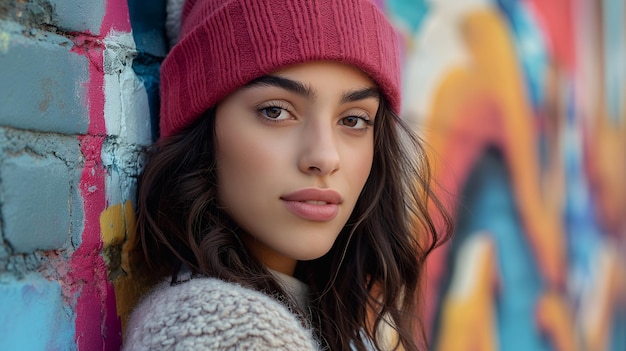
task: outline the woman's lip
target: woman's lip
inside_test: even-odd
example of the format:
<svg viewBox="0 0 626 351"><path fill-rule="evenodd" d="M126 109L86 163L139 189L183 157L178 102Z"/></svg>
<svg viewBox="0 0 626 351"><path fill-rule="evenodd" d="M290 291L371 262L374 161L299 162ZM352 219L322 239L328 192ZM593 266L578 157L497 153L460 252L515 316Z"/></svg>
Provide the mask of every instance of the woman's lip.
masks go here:
<svg viewBox="0 0 626 351"><path fill-rule="evenodd" d="M339 207L337 204L333 204L329 203L321 205L315 204L299 201L291 201L283 200L283 202L289 211L302 218L307 220L323 222L332 220L337 216Z"/></svg>
<svg viewBox="0 0 626 351"><path fill-rule="evenodd" d="M330 221L336 217L339 209L339 205L342 201L341 195L336 191L328 189L310 188L306 188L281 196L281 199L289 211L302 218L313 221Z"/></svg>
<svg viewBox="0 0 626 351"><path fill-rule="evenodd" d="M318 201L325 202L328 204L339 204L343 201L341 195L337 192L331 189L310 188L306 188L281 196L281 200L288 201L307 202L305 201L313 202Z"/></svg>

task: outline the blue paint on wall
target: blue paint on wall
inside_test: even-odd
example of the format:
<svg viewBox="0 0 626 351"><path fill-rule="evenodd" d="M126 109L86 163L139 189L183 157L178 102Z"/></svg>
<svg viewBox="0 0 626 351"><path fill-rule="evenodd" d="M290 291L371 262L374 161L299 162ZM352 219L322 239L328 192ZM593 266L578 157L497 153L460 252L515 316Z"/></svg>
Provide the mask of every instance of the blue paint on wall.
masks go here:
<svg viewBox="0 0 626 351"><path fill-rule="evenodd" d="M4 282L0 284L0 350L77 350L74 341L74 317L63 305L61 288L58 282L50 281L34 276L30 276L18 281Z"/></svg>
<svg viewBox="0 0 626 351"><path fill-rule="evenodd" d="M428 12L429 6L425 0L387 0L386 2L388 15L400 21L403 27L408 28L411 34L416 34L419 30L421 24Z"/></svg>
<svg viewBox="0 0 626 351"><path fill-rule="evenodd" d="M549 58L546 49L545 39L530 11L527 4L523 2L511 1L505 1L504 3L500 2L501 8L510 21L506 21L511 27L513 33L514 43L518 54L517 56L524 74L526 89L531 101L532 106L536 109L545 103L545 94L546 84L545 79L549 65Z"/></svg>
<svg viewBox="0 0 626 351"><path fill-rule="evenodd" d="M53 7L53 19L56 25L64 29L69 31L90 33L96 35L105 35L108 33L100 33L100 29L105 12L106 1L98 0L83 0L79 1L71 0L48 0Z"/></svg>
<svg viewBox="0 0 626 351"><path fill-rule="evenodd" d="M605 75L604 79L607 109L611 120L618 126L624 114L623 102L626 95L626 42L625 38L626 32L626 26L624 22L626 15L626 3L622 0L603 0L603 12L604 20L603 25L605 45L604 62L604 71Z"/></svg>
<svg viewBox="0 0 626 351"><path fill-rule="evenodd" d="M493 149L488 149L475 165L473 170L465 185L462 200L459 208L457 226L450 248L448 267L454 267L459 249L473 233L489 232L496 245L498 270L500 278L500 288L496 302L496 313L499 343L499 349L510 351L521 351L532 350L537 351L550 350L546 342L537 331L535 325L535 307L541 284L534 258L523 231L523 226L519 218L510 183L510 178L500 153ZM444 282L444 292L448 289L450 282L450 271ZM515 339L515 343L507 342Z"/></svg>
<svg viewBox="0 0 626 351"><path fill-rule="evenodd" d="M165 56L168 50L165 35L165 27L164 25L166 16L165 11L165 0L154 0L150 1L150 5L147 7L145 1L139 0L128 0L129 13L133 35L137 50L140 52L161 57Z"/></svg>
<svg viewBox="0 0 626 351"><path fill-rule="evenodd" d="M0 163L0 176L2 180L0 187L3 201L1 211L5 229L4 237L11 245L15 253L28 253L38 249L47 250L52 250L63 247L70 234L71 229L69 201L70 195L69 173L67 167L63 161L52 157L34 157L27 154L23 154ZM77 149L75 157L79 157Z"/></svg>
<svg viewBox="0 0 626 351"><path fill-rule="evenodd" d="M617 311L616 311L614 319L612 325L613 327L611 335L610 348L611 351L619 351L626 350L626 306Z"/></svg>
<svg viewBox="0 0 626 351"><path fill-rule="evenodd" d="M24 35L24 32L30 33L28 29L15 23L0 20L0 33L5 39L5 45L0 48L0 66L2 70L0 82L0 125L32 130L69 134L86 133L88 124L85 90L83 84L89 80L87 58L70 51L74 44L66 38L50 33L36 41Z"/></svg>
<svg viewBox="0 0 626 351"><path fill-rule="evenodd" d="M159 74L161 61L168 51L164 25L165 21L165 0L155 0L151 2L150 6L145 6L144 2L140 0L128 0L129 12L134 39L138 53L137 57L133 61L132 67L136 75L140 77L147 92L151 119L152 133L153 139L157 139L159 135L158 127L159 123L160 100L159 97Z"/></svg>

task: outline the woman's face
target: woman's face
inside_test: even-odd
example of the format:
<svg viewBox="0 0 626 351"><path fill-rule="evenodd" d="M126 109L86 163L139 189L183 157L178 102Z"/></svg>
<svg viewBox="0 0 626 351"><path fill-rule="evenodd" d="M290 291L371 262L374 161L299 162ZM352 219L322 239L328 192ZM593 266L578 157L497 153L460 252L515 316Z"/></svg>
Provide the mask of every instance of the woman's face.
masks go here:
<svg viewBox="0 0 626 351"><path fill-rule="evenodd" d="M379 103L379 94L374 83L361 71L351 66L333 62L313 62L288 67L256 80L233 93L218 105L216 112L218 203L245 232L243 240L256 257L269 268L291 275L297 261L315 259L328 252L350 215L370 172L373 158L374 122Z"/></svg>

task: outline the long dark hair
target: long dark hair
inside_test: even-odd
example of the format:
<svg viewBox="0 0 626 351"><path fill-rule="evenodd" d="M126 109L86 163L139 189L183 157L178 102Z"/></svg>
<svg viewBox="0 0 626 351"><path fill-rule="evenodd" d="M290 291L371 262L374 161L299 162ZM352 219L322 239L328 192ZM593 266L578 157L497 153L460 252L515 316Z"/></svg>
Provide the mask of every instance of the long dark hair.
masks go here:
<svg viewBox="0 0 626 351"><path fill-rule="evenodd" d="M384 348L414 350L424 348L426 339L422 322L419 318L417 298L421 296L420 283L424 274L424 261L429 252L449 236L452 222L443 205L434 194L431 187L430 168L421 142L381 97L374 128L374 158L371 172L352 214L330 251L319 259L298 263L295 275L310 286L311 314L308 318L323 345L332 350L366 350L369 342L378 349L382 349L380 330L383 324L395 329L395 342ZM148 153L148 161L139 181L137 201L137 235L146 265L154 277L176 276L183 265L195 273L238 283L274 295L285 295L280 285L261 263L251 254L239 238L237 225L219 207L216 201L215 144L215 110L211 109L193 125L180 133L158 141ZM436 226L434 218L442 219L441 224Z"/></svg>

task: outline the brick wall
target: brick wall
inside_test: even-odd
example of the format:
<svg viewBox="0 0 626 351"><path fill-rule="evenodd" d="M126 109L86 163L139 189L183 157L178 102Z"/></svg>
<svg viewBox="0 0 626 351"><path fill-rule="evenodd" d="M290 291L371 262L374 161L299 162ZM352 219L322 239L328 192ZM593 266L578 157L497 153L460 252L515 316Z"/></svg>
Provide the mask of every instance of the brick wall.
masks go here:
<svg viewBox="0 0 626 351"><path fill-rule="evenodd" d="M80 350L118 349L121 342L120 310L125 304L117 304L113 282L119 281L127 274L121 259L122 244L132 225L132 204L136 176L141 166L141 151L151 142L153 132L151 117L158 115L157 107L158 67L165 50L162 34L163 1L154 1L149 4L122 0L24 0L0 3L0 326L0 350Z"/></svg>

